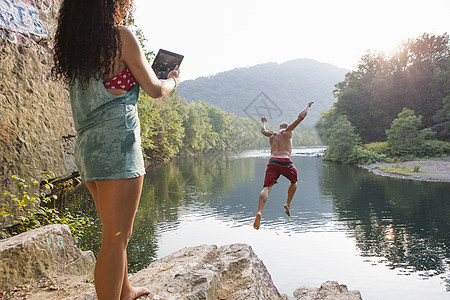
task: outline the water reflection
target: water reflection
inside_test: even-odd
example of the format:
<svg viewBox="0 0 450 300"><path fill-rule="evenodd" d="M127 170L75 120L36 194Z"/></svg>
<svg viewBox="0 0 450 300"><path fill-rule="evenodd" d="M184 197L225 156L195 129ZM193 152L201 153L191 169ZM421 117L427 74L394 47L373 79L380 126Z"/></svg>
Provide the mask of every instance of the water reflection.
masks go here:
<svg viewBox="0 0 450 300"><path fill-rule="evenodd" d="M245 182L253 177L253 166L251 162L241 163L235 160L229 160L227 154L214 154L214 156L204 156L191 159L182 159L149 169L144 181L144 186L140 204L136 217L133 234L128 252L130 257L129 264L131 271L137 271L147 266L155 259L158 246L157 240L160 234L166 231L175 230L179 225L179 214L189 214L189 209L203 217L215 213L210 208L210 202L214 199L219 199L231 190L238 184Z"/></svg>
<svg viewBox="0 0 450 300"><path fill-rule="evenodd" d="M322 193L332 196L335 209L341 222L350 229L349 233L355 239L362 256L373 257L383 257L387 266L394 269L398 268L401 274L419 272L422 277L430 277L447 273L450 264L449 256L450 203L448 199L450 192L450 185L445 183L434 183L395 179L375 175L350 166L338 165L331 165L323 170L321 177L321 185ZM446 282L447 291L450 291L450 279L448 275L441 278Z"/></svg>
<svg viewBox="0 0 450 300"><path fill-rule="evenodd" d="M336 280L343 272L356 274L367 267L361 264L395 270L400 275L419 274L422 279L437 278L450 289L449 271L450 257L449 249L450 205L448 199L450 184L399 180L375 175L359 168L334 164L326 164L318 157L307 157L302 152L292 158L299 171L299 187L291 205L292 217L285 216L283 206L286 200L289 182L282 178L274 188L265 207L260 231L256 232L252 227L269 153L252 152L248 155L212 154L205 156L177 160L149 169L144 181L143 192L128 250L129 271L134 272L146 267L154 260L186 246L202 244L222 244L230 242L243 242L251 244L272 272L272 277L281 291L291 293L296 288L313 280L315 286L328 279ZM97 254L100 244L100 225L98 219L96 225L81 242L83 249L92 249ZM358 289L363 285L371 286L371 278L359 276L352 287ZM400 280L393 283L387 279L383 288L403 285L405 291L407 285ZM94 205L84 204L84 210L96 217ZM370 271L373 276L386 277L385 272L378 269ZM364 259L358 260L350 248L353 244ZM416 297L428 296L436 287L430 285L425 293ZM331 270L335 273L328 278L321 278ZM394 295L385 295L387 299L397 299ZM286 257L280 257L280 248L284 252Z"/></svg>

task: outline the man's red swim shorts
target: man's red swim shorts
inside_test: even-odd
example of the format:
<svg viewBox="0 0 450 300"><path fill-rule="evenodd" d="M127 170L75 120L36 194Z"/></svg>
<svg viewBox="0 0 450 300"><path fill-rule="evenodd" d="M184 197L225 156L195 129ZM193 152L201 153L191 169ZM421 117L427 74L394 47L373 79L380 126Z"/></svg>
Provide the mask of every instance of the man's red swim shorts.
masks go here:
<svg viewBox="0 0 450 300"><path fill-rule="evenodd" d="M290 183L296 183L298 180L297 169L293 164L290 158L283 158L271 157L267 166L266 170L264 183L264 187L273 185L277 183L277 180L281 174L282 175L292 182Z"/></svg>

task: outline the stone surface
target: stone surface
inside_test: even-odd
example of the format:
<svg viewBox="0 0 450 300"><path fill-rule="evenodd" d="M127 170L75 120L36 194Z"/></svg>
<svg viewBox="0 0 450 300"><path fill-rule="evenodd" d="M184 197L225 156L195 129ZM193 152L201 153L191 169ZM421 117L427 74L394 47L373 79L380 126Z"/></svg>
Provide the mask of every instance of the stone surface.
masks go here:
<svg viewBox="0 0 450 300"><path fill-rule="evenodd" d="M277 299L287 299L287 296L280 295L273 283L270 275L263 263L256 255L248 244L232 244L219 247L212 245L204 245L182 249L160 260L153 263L147 268L135 274L130 280L133 284L149 288L154 294L146 299Z"/></svg>
<svg viewBox="0 0 450 300"><path fill-rule="evenodd" d="M90 251L83 252L75 246L68 225L49 225L20 234L4 240L0 240L0 291L4 291L19 285L36 282L42 278L47 276L76 275L93 278L93 272L95 264L95 259L94 254Z"/></svg>
<svg viewBox="0 0 450 300"><path fill-rule="evenodd" d="M335 281L328 281L323 283L320 288L303 287L299 288L294 291L294 300L363 300L359 291L348 291L347 285L339 284Z"/></svg>
<svg viewBox="0 0 450 300"><path fill-rule="evenodd" d="M73 125L68 91L66 87L51 79L51 70L53 63L51 51L48 47L36 44L32 39L25 37L25 45L18 45L0 38L0 182L0 192L4 190L14 190L14 185L10 182L11 175L17 175L25 178L38 177L41 171L52 170L58 176L70 175L75 169L73 154L73 145L75 132ZM47 23L50 34L54 32L59 0L39 0L35 2L39 8L41 20Z"/></svg>
<svg viewBox="0 0 450 300"><path fill-rule="evenodd" d="M129 277L131 282L134 286L144 286L153 291L151 295L144 296L138 299L169 300L213 299L218 300L269 300L273 299L288 300L362 300L359 291L348 291L346 286L332 281L325 282L320 288L305 287L297 289L294 293L294 299L279 293L273 283L270 275L263 263L256 255L250 246L245 244L232 244L223 246L207 245L185 248L154 262L149 267ZM88 283L85 276L48 276L36 282L16 287L6 294L1 295L4 299L53 300L92 300L97 299L93 283Z"/></svg>
<svg viewBox="0 0 450 300"><path fill-rule="evenodd" d="M378 163L370 165L361 165L360 167L367 169L372 172L379 175L405 179L424 181L450 182L450 156L442 159L436 159L422 160L410 161L395 163ZM396 166L405 167L411 170L410 175L401 175L390 173L385 172L381 170L377 169L377 167L389 167L391 166ZM418 172L414 172L412 171L416 166L420 167Z"/></svg>
<svg viewBox="0 0 450 300"><path fill-rule="evenodd" d="M36 283L18 286L7 292L0 292L0 299L11 300L25 299L28 300L40 300L44 299L49 300L93 300L98 298L95 295L95 288L93 284L87 282L85 276L69 276L63 275L58 277L48 276L43 278Z"/></svg>
<svg viewBox="0 0 450 300"><path fill-rule="evenodd" d="M153 291L151 295L138 298L142 299L163 299L167 300L200 299L228 299L233 300L246 299L290 299L285 295L280 295L273 283L270 275L263 263L256 255L248 244L233 244L219 247L214 245L204 245L182 249L153 263L147 268L131 276L130 280L133 285L146 287ZM17 287L15 291L4 295L6 299L16 299L22 295L26 295L28 299L67 300L71 299L84 300L96 299L94 285L86 282L84 277L44 278L41 284L36 283Z"/></svg>

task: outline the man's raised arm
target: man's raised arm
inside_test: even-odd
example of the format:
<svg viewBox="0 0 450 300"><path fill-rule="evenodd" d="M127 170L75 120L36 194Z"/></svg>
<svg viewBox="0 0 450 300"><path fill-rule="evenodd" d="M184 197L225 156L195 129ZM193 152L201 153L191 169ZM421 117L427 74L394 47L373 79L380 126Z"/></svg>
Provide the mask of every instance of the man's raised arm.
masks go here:
<svg viewBox="0 0 450 300"><path fill-rule="evenodd" d="M309 110L309 109L314 102L315 101L310 101L302 111L301 111L296 120L291 123L286 129L286 131L293 131L306 116Z"/></svg>
<svg viewBox="0 0 450 300"><path fill-rule="evenodd" d="M268 137L269 137L274 134L273 133L272 131L268 131L265 127L266 123L267 123L268 117L266 116L262 116L261 119L261 128L260 130L262 134Z"/></svg>

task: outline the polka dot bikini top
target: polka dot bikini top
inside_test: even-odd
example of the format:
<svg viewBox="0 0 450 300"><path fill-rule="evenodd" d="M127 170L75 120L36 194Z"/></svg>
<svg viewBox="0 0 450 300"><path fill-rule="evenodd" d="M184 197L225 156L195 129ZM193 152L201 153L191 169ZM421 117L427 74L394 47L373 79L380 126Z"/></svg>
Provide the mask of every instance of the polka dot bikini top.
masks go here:
<svg viewBox="0 0 450 300"><path fill-rule="evenodd" d="M110 89L121 89L127 91L131 90L136 84L136 80L131 73L129 69L130 68L125 68L121 73L115 76L114 77L103 81L105 88Z"/></svg>

